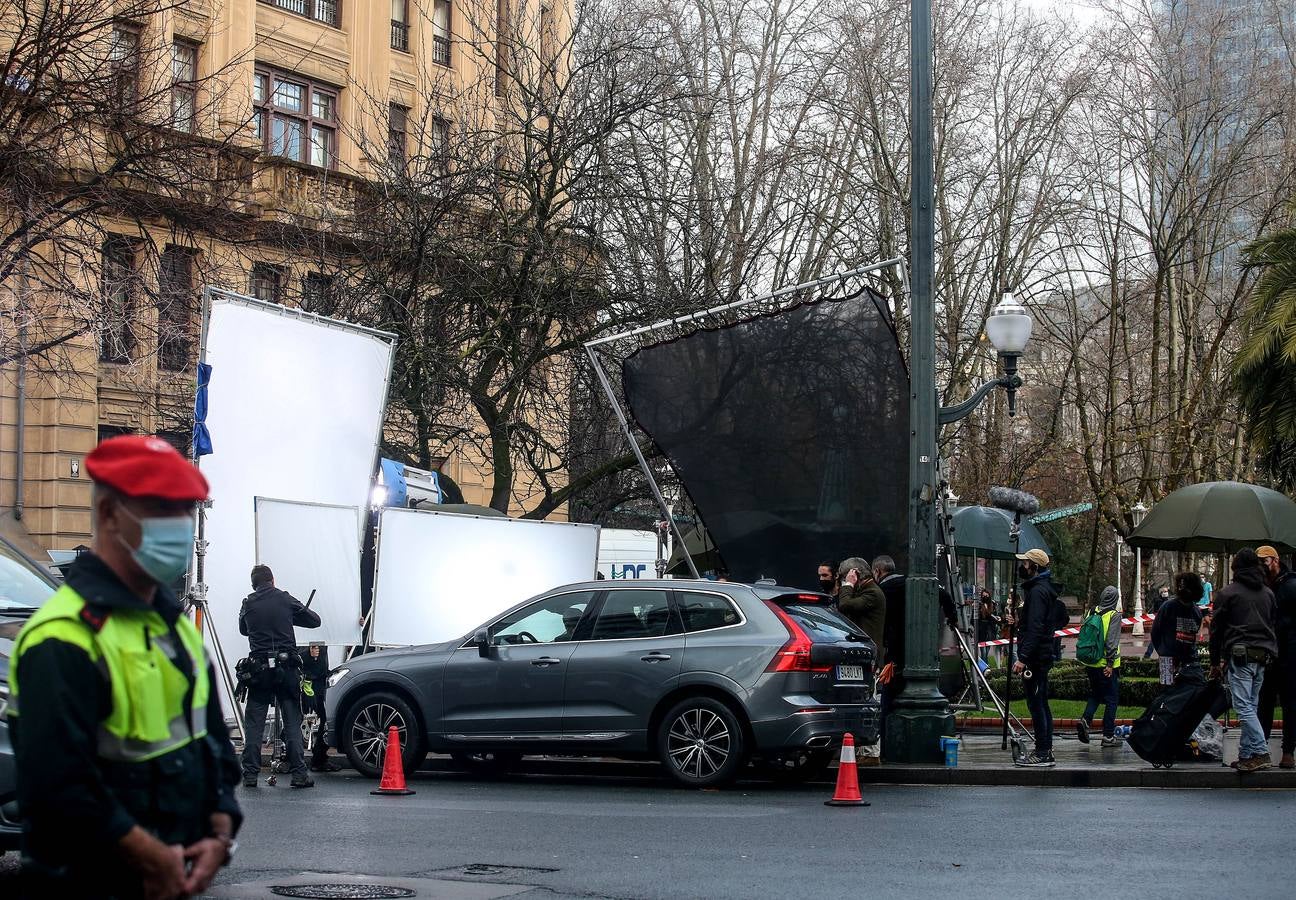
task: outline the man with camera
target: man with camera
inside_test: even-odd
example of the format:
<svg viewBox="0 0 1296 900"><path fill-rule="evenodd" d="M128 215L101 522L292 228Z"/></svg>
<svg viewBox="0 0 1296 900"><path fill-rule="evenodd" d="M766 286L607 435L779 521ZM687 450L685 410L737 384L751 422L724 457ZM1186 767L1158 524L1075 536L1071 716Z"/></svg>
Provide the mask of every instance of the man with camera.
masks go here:
<svg viewBox="0 0 1296 900"><path fill-rule="evenodd" d="M1216 595L1210 634L1211 678L1221 677L1223 664L1227 663L1229 685L1241 727L1238 759L1234 765L1240 773L1271 768L1272 762L1258 715L1258 706L1266 665L1278 655L1275 627L1276 611L1274 595L1266 583L1259 558L1254 550L1244 548L1236 553L1232 561L1233 581Z"/></svg>
<svg viewBox="0 0 1296 900"><path fill-rule="evenodd" d="M244 600L239 617L240 633L249 638L249 657L240 667L246 670L247 702L244 724L245 745L242 759L243 787L257 787L261 765L261 746L269 706L277 701L281 715L292 788L313 788L314 782L307 773L301 730L300 682L303 662L297 650L294 627L315 628L321 625L320 617L286 592L275 587L273 573L267 565L256 565L251 572L252 593Z"/></svg>

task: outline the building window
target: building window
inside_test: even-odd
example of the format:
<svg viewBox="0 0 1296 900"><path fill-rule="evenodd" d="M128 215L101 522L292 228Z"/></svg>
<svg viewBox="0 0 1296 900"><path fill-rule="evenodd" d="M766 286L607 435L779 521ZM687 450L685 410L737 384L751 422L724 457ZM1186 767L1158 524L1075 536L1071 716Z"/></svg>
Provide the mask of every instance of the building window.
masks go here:
<svg viewBox="0 0 1296 900"><path fill-rule="evenodd" d="M285 11L317 21L338 28L340 24L339 9L340 5L339 0L259 0L265 3Z"/></svg>
<svg viewBox="0 0 1296 900"><path fill-rule="evenodd" d="M338 93L335 88L315 83L301 76L259 69L254 76L255 131L267 153L324 168L334 168L336 163L337 116Z"/></svg>
<svg viewBox="0 0 1296 900"><path fill-rule="evenodd" d="M158 367L164 371L183 371L189 367L192 344L192 326L194 305L193 278L193 252L188 249L169 245L161 253L159 264L158 317Z"/></svg>
<svg viewBox="0 0 1296 900"><path fill-rule="evenodd" d="M408 53L410 49L410 29L408 13L408 0L391 0L391 48Z"/></svg>
<svg viewBox="0 0 1296 900"><path fill-rule="evenodd" d="M323 315L333 315L337 308L333 276L316 272L307 273L303 280L302 293L302 309L308 312Z"/></svg>
<svg viewBox="0 0 1296 900"><path fill-rule="evenodd" d="M284 271L280 266L264 263L255 263L252 269L249 294L259 300L279 304L282 299L282 291L286 278Z"/></svg>
<svg viewBox="0 0 1296 900"><path fill-rule="evenodd" d="M132 24L119 22L113 25L109 51L112 85L116 103L123 109L131 106L138 100L140 64L140 28Z"/></svg>
<svg viewBox="0 0 1296 900"><path fill-rule="evenodd" d="M408 108L395 103L390 103L389 110L388 148L389 161L394 168L403 170L407 155Z"/></svg>
<svg viewBox="0 0 1296 900"><path fill-rule="evenodd" d="M195 131L197 110L197 92L198 46L192 42L176 39L172 47L172 127L180 131L191 133Z"/></svg>
<svg viewBox="0 0 1296 900"><path fill-rule="evenodd" d="M451 66L451 5L449 0L435 0L433 11L433 62L438 65L445 66ZM501 4L507 0L500 0Z"/></svg>
<svg viewBox="0 0 1296 900"><path fill-rule="evenodd" d="M113 237L109 239L103 246L102 296L103 310L99 346L99 359L106 362L129 363L136 345L133 323L137 290L136 248L129 239Z"/></svg>

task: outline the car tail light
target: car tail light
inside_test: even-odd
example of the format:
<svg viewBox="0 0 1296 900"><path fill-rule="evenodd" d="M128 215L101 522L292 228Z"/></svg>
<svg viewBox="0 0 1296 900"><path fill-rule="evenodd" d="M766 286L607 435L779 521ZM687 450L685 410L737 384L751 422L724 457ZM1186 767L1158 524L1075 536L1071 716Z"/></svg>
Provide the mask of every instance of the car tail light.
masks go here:
<svg viewBox="0 0 1296 900"><path fill-rule="evenodd" d="M799 624L774 602L766 600L766 604L779 619L788 631L789 639L774 656L767 666L766 672L831 672L832 666L812 666L811 661L812 641Z"/></svg>

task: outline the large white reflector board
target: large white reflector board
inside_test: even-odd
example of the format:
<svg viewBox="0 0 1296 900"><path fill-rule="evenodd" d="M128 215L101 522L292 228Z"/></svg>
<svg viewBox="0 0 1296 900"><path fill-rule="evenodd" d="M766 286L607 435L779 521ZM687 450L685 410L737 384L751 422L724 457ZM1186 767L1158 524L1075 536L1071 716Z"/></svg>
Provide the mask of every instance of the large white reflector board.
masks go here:
<svg viewBox="0 0 1296 900"><path fill-rule="evenodd" d="M247 652L247 640L238 633L237 618L242 599L251 591L249 576L257 557L254 503L256 496L367 509L382 422L393 349L391 336L230 294L215 292L209 294L203 357L212 366L207 419L213 451L199 462L210 483L213 502L204 519L208 546L203 579L207 585L210 614L230 667Z"/></svg>
<svg viewBox="0 0 1296 900"><path fill-rule="evenodd" d="M473 516L390 508L381 511L373 618L372 642L383 645L408 645L440 642L465 636L486 620L535 595L564 584L591 580L596 577L599 526Z"/></svg>
<svg viewBox="0 0 1296 900"><path fill-rule="evenodd" d="M321 616L321 626L316 629L296 629L298 646L319 640L332 645L359 644L361 640L360 617L360 512L358 508L287 501L258 497L255 501L256 561L271 566L277 587L290 593Z"/></svg>

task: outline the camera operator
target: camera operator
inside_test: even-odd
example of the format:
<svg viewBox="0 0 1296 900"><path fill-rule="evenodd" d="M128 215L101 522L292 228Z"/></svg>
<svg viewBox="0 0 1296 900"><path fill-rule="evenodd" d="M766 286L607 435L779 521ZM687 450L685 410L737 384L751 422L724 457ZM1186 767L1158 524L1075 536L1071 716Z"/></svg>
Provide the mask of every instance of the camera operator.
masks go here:
<svg viewBox="0 0 1296 900"><path fill-rule="evenodd" d="M269 705L277 701L283 719L282 723L292 788L312 788L315 782L308 776L302 744L300 690L302 660L296 648L294 627L315 628L321 625L321 618L289 594L275 587L272 570L266 565L256 565L251 572L252 593L244 600L239 617L240 633L249 638L247 701L244 725L245 744L242 761L244 787L256 787L261 767L261 746Z"/></svg>

